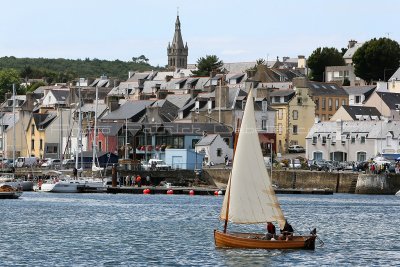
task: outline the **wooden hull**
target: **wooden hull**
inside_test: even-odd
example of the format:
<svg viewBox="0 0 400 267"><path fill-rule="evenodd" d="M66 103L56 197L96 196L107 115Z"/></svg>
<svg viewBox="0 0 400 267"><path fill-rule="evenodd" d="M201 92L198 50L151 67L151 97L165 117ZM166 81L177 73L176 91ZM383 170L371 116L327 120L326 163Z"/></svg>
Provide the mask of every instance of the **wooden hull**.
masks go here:
<svg viewBox="0 0 400 267"><path fill-rule="evenodd" d="M258 249L315 249L315 242L316 236L312 235L308 236L293 236L293 240L277 240L273 241L269 240L262 240L263 234L245 233L224 233L218 230L214 230L214 238L216 247L225 248L235 248Z"/></svg>

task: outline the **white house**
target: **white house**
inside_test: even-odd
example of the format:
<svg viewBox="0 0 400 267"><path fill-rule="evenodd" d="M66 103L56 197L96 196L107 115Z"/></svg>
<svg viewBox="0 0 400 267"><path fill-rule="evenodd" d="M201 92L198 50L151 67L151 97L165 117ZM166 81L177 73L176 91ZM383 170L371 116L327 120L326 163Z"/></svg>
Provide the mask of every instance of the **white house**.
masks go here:
<svg viewBox="0 0 400 267"><path fill-rule="evenodd" d="M47 92L44 97L42 102L42 106L47 107L63 106L67 105L68 102L67 102L69 95L69 89L65 90L51 90Z"/></svg>
<svg viewBox="0 0 400 267"><path fill-rule="evenodd" d="M195 152L204 154L204 163L208 165L212 162L215 164L220 164L225 162L225 156L228 156L228 159L231 160L233 153L233 149L228 146L227 144L219 134L208 134L201 139L195 146Z"/></svg>
<svg viewBox="0 0 400 267"><path fill-rule="evenodd" d="M385 120L353 121L320 122L314 124L310 130L306 138L306 157L310 159L320 159L342 161L364 161L380 154L396 154L400 153L400 121L390 121L386 119Z"/></svg>

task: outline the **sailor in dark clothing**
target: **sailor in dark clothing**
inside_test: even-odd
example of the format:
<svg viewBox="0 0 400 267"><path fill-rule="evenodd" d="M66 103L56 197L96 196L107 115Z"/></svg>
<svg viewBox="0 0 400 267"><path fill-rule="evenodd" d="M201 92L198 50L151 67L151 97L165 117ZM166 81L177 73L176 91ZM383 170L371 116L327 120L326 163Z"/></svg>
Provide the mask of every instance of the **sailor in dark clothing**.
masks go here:
<svg viewBox="0 0 400 267"><path fill-rule="evenodd" d="M288 222L286 219L284 227L281 231L281 235L282 234L279 238L281 240L291 240L293 236L293 233L294 231L292 227Z"/></svg>
<svg viewBox="0 0 400 267"><path fill-rule="evenodd" d="M273 223L271 222L267 222L267 227L266 225L267 231L267 233L265 238L268 240L272 240L270 239L275 238L276 234L276 229Z"/></svg>
<svg viewBox="0 0 400 267"><path fill-rule="evenodd" d="M294 231L292 227L288 222L286 219L285 224L285 225L282 231L280 232L285 232L293 234Z"/></svg>

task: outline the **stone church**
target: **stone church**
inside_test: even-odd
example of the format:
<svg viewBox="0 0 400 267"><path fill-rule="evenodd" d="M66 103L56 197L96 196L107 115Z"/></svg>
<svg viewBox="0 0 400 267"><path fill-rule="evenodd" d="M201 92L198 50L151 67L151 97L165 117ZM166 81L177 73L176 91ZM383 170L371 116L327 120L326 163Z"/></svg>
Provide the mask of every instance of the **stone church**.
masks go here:
<svg viewBox="0 0 400 267"><path fill-rule="evenodd" d="M181 24L179 19L179 15L177 15L177 17L175 25L175 31L172 43L168 43L167 54L168 52L168 69L174 70L181 69L186 69L187 67L188 49L187 42L184 46L181 31Z"/></svg>

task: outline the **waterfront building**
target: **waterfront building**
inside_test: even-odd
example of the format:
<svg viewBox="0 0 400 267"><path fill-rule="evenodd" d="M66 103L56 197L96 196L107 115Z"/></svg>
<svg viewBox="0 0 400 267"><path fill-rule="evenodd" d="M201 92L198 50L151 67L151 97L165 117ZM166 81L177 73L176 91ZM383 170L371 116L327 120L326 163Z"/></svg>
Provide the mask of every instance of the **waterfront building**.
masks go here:
<svg viewBox="0 0 400 267"><path fill-rule="evenodd" d="M377 121L343 121L339 120L334 122L318 122L313 125L306 138L306 157L309 159L320 159L340 161L365 161L374 157L380 154L393 154L400 153L400 121L391 121L386 119Z"/></svg>
<svg viewBox="0 0 400 267"><path fill-rule="evenodd" d="M195 144L195 148L196 152L204 154L204 164L208 166L212 164L225 164L225 155L228 159L232 159L233 155L233 151L219 134L205 134L200 140L200 141Z"/></svg>

